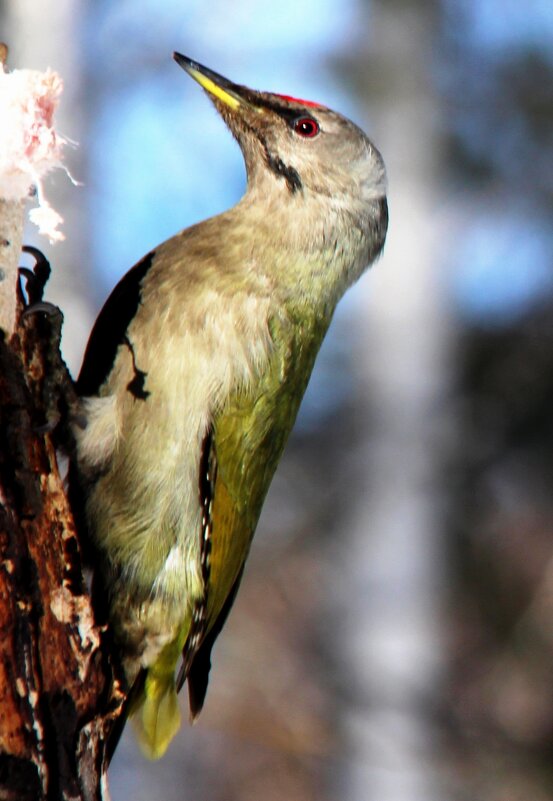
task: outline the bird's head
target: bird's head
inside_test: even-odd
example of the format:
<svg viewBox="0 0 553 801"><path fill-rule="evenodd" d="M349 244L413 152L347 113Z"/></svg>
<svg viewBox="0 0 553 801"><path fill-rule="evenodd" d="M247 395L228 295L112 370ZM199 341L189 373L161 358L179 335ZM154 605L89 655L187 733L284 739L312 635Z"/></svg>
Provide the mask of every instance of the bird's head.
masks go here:
<svg viewBox="0 0 553 801"><path fill-rule="evenodd" d="M207 92L240 145L245 159L250 187L260 184L264 186L269 179L291 195L305 192L334 198L338 204L342 195L349 204L355 200L368 201L386 197L386 173L381 155L362 130L348 119L324 106L283 95L257 91L235 84L217 73L178 53L174 53L174 58Z"/></svg>
<svg viewBox="0 0 553 801"><path fill-rule="evenodd" d="M235 209L249 215L249 235L259 239L264 252L271 247L281 255L285 254L283 274L295 293L304 297L325 292L335 301L382 251L386 235L388 220L385 167L380 153L360 128L346 118L324 106L289 96L257 91L235 84L218 74L175 52L174 58L206 91L240 145L246 164L248 187L245 197Z"/></svg>

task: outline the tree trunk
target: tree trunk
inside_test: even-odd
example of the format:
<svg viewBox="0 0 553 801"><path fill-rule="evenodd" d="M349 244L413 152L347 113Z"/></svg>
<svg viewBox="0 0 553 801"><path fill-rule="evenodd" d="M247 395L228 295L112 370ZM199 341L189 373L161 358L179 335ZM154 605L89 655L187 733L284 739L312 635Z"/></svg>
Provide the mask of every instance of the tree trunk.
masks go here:
<svg viewBox="0 0 553 801"><path fill-rule="evenodd" d="M57 464L55 451L50 436L39 433L45 417L42 405L44 381L49 375L50 319L39 313L20 318L21 300L17 299L15 331L10 338L4 328L0 332L0 800L31 801L67 799L73 801L107 801L106 762L106 741L121 710L122 694L118 683L114 683L106 633L95 624L91 602L83 575L79 544ZM0 282L0 293L16 293L16 283Z"/></svg>

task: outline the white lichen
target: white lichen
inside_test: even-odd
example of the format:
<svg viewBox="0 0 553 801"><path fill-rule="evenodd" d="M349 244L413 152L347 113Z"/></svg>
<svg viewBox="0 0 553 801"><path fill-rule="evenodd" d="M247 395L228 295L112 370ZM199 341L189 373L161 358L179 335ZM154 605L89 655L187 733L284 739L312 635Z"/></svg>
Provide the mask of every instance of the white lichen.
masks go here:
<svg viewBox="0 0 553 801"><path fill-rule="evenodd" d="M53 120L62 90L62 80L54 71L16 70L7 72L0 66L0 185L0 199L20 201L36 193L38 207L31 211L30 218L52 242L61 240L65 238L59 229L63 218L49 205L44 193L43 178L54 169L62 166L62 150L67 141L55 131Z"/></svg>

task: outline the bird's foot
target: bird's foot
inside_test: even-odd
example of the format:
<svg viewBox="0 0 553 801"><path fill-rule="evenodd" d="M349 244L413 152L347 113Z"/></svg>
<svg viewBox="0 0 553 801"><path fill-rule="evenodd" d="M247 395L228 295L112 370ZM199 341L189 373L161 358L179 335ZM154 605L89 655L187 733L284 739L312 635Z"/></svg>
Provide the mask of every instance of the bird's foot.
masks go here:
<svg viewBox="0 0 553 801"><path fill-rule="evenodd" d="M33 270L22 266L19 270L20 275L25 279L26 283L25 288L28 300L29 307L42 301L45 286L51 273L50 263L39 249L32 246L25 246L22 249L24 253L27 253L35 259L35 264Z"/></svg>
<svg viewBox="0 0 553 801"><path fill-rule="evenodd" d="M29 388L34 397L37 410L36 431L41 434L54 433L56 444L68 452L72 451L74 442L69 422L78 418L80 405L73 380L63 359L60 351L63 315L59 307L43 300L44 289L51 272L49 262L37 248L24 246L23 251L30 254L36 260L33 270L24 267L20 268L20 275L25 281L25 291L28 302L21 315L20 322L24 333L23 340L25 344Z"/></svg>

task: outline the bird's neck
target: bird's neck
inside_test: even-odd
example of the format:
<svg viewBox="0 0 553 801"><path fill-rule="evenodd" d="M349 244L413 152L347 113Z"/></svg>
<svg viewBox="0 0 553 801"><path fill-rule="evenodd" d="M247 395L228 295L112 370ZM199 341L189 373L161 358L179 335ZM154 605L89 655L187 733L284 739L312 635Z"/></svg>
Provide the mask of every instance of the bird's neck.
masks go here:
<svg viewBox="0 0 553 801"><path fill-rule="evenodd" d="M291 194L283 182L278 191L262 195L258 186L248 190L240 202L229 213L231 220L239 220L251 243L251 251L256 257L256 269L291 302L334 306L347 288L356 281L369 263L367 235L364 226L364 216L346 208L339 198L324 196L311 196L302 190Z"/></svg>

